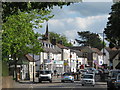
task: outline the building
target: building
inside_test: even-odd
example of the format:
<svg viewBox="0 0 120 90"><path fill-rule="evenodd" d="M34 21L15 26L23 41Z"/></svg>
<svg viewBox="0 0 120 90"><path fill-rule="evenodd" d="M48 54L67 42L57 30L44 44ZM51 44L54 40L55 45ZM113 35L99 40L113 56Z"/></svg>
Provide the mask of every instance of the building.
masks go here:
<svg viewBox="0 0 120 90"><path fill-rule="evenodd" d="M91 48L93 51L93 67L97 69L102 67L104 66L102 66L104 61L103 60L103 54L99 49L95 48Z"/></svg>

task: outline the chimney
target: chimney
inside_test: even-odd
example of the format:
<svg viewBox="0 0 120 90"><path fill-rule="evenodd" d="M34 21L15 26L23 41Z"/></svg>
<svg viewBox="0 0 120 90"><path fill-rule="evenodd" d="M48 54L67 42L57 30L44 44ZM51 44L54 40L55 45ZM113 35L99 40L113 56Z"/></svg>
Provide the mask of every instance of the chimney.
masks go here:
<svg viewBox="0 0 120 90"><path fill-rule="evenodd" d="M57 42L62 45L63 45L63 43L61 39L60 41Z"/></svg>
<svg viewBox="0 0 120 90"><path fill-rule="evenodd" d="M52 39L51 43L54 45L56 45L56 39Z"/></svg>

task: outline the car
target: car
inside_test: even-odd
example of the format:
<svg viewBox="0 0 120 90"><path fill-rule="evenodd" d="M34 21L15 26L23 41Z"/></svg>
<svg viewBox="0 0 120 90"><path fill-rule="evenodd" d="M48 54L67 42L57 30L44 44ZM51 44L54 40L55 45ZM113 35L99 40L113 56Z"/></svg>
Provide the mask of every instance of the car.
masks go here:
<svg viewBox="0 0 120 90"><path fill-rule="evenodd" d="M81 80L81 82L82 86L86 85L90 85L94 86L95 85L95 81L94 76L96 75L92 74L84 74Z"/></svg>
<svg viewBox="0 0 120 90"><path fill-rule="evenodd" d="M120 89L120 72L117 76L117 78L114 84L115 85L115 89L118 90Z"/></svg>
<svg viewBox="0 0 120 90"><path fill-rule="evenodd" d="M74 82L74 77L72 73L64 73L61 77L61 82L69 81Z"/></svg>
<svg viewBox="0 0 120 90"><path fill-rule="evenodd" d="M52 83L52 72L48 70L41 70L43 71L39 71L39 75L38 79L40 83L43 81L50 81L48 82Z"/></svg>
<svg viewBox="0 0 120 90"><path fill-rule="evenodd" d="M110 70L108 77L107 84L107 90L115 89L115 84L114 84L117 78L117 76L120 72L120 70Z"/></svg>

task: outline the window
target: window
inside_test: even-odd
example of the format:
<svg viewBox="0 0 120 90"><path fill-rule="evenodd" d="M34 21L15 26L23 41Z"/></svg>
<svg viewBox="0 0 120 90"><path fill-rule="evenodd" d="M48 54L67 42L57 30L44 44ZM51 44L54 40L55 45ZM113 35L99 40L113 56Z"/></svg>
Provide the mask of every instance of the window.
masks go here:
<svg viewBox="0 0 120 90"><path fill-rule="evenodd" d="M46 44L46 47L48 47L48 44Z"/></svg>

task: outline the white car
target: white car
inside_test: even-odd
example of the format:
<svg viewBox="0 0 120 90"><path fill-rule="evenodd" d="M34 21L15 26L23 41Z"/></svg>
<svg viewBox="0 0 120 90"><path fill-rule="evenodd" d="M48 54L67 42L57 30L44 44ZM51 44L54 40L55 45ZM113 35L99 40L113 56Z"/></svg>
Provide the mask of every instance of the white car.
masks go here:
<svg viewBox="0 0 120 90"><path fill-rule="evenodd" d="M39 71L39 75L38 79L40 83L43 81L50 81L48 82L52 83L52 72L51 71L43 70L44 71Z"/></svg>
<svg viewBox="0 0 120 90"><path fill-rule="evenodd" d="M82 86L86 85L90 85L94 86L95 84L94 74L87 74L83 75L83 76L81 80L81 82Z"/></svg>

